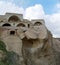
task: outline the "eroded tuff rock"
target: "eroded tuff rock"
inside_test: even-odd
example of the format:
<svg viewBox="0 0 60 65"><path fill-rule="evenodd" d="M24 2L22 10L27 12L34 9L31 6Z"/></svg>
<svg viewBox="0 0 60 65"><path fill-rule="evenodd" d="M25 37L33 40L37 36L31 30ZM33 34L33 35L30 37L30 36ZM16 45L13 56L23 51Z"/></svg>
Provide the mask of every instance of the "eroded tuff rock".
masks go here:
<svg viewBox="0 0 60 65"><path fill-rule="evenodd" d="M59 59L60 55L60 42L57 40L53 38L51 32L46 29L48 28L44 27L46 26L42 24L41 26L34 26L33 28L29 28L26 32L22 33L24 34L24 37L22 39L22 52L25 64L26 65L59 65L60 63L60 57Z"/></svg>
<svg viewBox="0 0 60 65"><path fill-rule="evenodd" d="M1 61L2 62L0 65L8 65L6 64L11 65L60 65L60 43L57 39L53 38L53 37L50 31L46 28L45 23L43 19L37 19L29 21L30 20L24 19L23 20L23 16L22 14L8 13L4 14L6 15L0 15L0 39L5 43L6 47L3 46L5 50L6 52L7 50L7 53L3 51L3 52L0 51L1 52L0 55L0 60L2 60L2 56L3 58L4 57L4 58L5 62ZM0 50L2 50L1 47ZM4 56L3 55L5 55L5 58ZM7 56L7 60L6 58Z"/></svg>

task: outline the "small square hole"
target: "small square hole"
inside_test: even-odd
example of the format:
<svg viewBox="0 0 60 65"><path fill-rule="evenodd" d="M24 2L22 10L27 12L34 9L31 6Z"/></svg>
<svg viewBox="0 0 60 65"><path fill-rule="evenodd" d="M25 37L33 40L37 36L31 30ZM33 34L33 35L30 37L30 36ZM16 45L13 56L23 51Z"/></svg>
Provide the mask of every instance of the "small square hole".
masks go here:
<svg viewBox="0 0 60 65"><path fill-rule="evenodd" d="M10 31L10 35L15 35L15 31Z"/></svg>

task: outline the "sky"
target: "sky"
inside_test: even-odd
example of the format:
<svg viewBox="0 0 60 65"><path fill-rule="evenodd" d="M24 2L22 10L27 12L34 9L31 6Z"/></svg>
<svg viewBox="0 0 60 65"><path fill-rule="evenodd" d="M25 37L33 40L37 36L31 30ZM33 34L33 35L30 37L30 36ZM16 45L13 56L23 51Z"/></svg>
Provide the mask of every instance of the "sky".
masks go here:
<svg viewBox="0 0 60 65"><path fill-rule="evenodd" d="M3 15L7 12L15 13L19 13L20 15L20 13L24 15L22 16L26 19L30 19L28 20L35 19L44 19L45 21L45 23L48 29L50 30L54 37L60 37L60 0L0 0L0 15Z"/></svg>

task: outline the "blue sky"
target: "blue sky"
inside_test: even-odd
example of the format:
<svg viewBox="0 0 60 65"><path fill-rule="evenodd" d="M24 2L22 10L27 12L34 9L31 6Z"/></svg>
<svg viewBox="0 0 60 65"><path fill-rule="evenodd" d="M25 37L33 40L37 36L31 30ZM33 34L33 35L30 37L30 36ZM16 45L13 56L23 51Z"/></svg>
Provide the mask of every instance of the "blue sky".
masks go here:
<svg viewBox="0 0 60 65"><path fill-rule="evenodd" d="M35 5L35 4L39 4L43 5L45 12L46 13L50 14L54 12L53 11L52 9L54 8L55 4L59 2L58 0L24 0L25 2L26 3L22 3L21 6L25 7L24 8ZM19 2L18 0L17 4ZM20 6L20 3L19 4Z"/></svg>
<svg viewBox="0 0 60 65"><path fill-rule="evenodd" d="M55 11L53 9L55 5L55 4L60 3L60 0L9 0L11 1L7 0L3 0L5 1L12 2L16 4L18 6L20 6L24 8L24 9L28 7L33 6L36 4L40 4L43 5L45 13L47 14L51 14Z"/></svg>
<svg viewBox="0 0 60 65"><path fill-rule="evenodd" d="M24 18L31 20L32 19L44 19L47 27L52 33L54 37L60 37L60 0L0 0L0 15L7 13L5 12L8 12L12 13L10 12L15 13L20 13L18 14L22 13Z"/></svg>

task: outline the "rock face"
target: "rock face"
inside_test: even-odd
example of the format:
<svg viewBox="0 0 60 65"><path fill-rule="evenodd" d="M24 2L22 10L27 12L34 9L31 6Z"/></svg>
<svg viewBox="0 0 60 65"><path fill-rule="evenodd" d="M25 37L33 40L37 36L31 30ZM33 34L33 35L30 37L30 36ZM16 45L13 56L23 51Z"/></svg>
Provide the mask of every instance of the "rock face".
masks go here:
<svg viewBox="0 0 60 65"><path fill-rule="evenodd" d="M51 34L43 24L40 26L36 26L38 27L34 26L34 27L29 29L24 33L25 37L23 38L22 39L22 47L23 45L22 50L23 56L25 64L28 65L59 65L60 63L60 58L59 60L60 54L60 42L59 41L54 39Z"/></svg>
<svg viewBox="0 0 60 65"><path fill-rule="evenodd" d="M37 19L29 21L30 20L23 19L23 15L21 14L9 13L4 14L6 15L0 15L0 39L4 42L6 46L6 50L9 52L7 56L8 56L7 58L8 60L6 62L8 61L9 63L9 65L60 65L60 41L54 38L53 37L50 31L46 28L45 23L43 19ZM11 61L12 63L9 62Z"/></svg>

